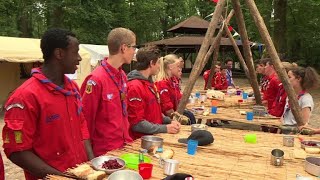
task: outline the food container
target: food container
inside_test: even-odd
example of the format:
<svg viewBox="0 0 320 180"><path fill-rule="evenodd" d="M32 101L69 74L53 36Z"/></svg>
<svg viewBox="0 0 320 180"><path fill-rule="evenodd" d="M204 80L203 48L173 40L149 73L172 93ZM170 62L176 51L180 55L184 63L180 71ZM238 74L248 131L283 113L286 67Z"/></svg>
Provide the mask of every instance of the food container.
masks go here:
<svg viewBox="0 0 320 180"><path fill-rule="evenodd" d="M138 165L140 160L139 159L139 154L128 153L124 154L123 154L119 157L125 161L126 165L127 168L135 170L138 170ZM147 156L143 156L143 162L146 163L150 163L151 161L151 159Z"/></svg>
<svg viewBox="0 0 320 180"><path fill-rule="evenodd" d="M294 136L286 135L284 135L283 138L283 145L289 147L294 147Z"/></svg>
<svg viewBox="0 0 320 180"><path fill-rule="evenodd" d="M108 174L110 174L116 171L118 171L124 169L126 164L125 165L125 161L123 159L113 156L100 156L98 157L97 157L91 160L91 163L94 169L101 171L105 171ZM113 169L106 169L101 166L105 163L104 162L108 161L110 160L115 160L122 166L121 168Z"/></svg>
<svg viewBox="0 0 320 180"><path fill-rule="evenodd" d="M154 147L162 148L163 144L163 139L159 137L155 136L148 135L146 136L142 136L141 139L141 148L148 150L149 150Z"/></svg>
<svg viewBox="0 0 320 180"><path fill-rule="evenodd" d="M204 124L195 124L191 125L191 132L193 132L199 130L207 130L208 126Z"/></svg>
<svg viewBox="0 0 320 180"><path fill-rule="evenodd" d="M121 170L119 171L118 171L110 175L107 180L143 180L143 179L140 174L134 171L130 170Z"/></svg>
<svg viewBox="0 0 320 180"><path fill-rule="evenodd" d="M196 107L192 108L195 113L195 114L202 115L204 112L204 108L200 107Z"/></svg>
<svg viewBox="0 0 320 180"><path fill-rule="evenodd" d="M314 157L307 157L305 163L305 171L313 175L318 177L319 175L320 177L320 158Z"/></svg>
<svg viewBox="0 0 320 180"><path fill-rule="evenodd" d="M301 144L301 148L304 149L306 148L304 147L316 148L320 148L320 141L302 141Z"/></svg>

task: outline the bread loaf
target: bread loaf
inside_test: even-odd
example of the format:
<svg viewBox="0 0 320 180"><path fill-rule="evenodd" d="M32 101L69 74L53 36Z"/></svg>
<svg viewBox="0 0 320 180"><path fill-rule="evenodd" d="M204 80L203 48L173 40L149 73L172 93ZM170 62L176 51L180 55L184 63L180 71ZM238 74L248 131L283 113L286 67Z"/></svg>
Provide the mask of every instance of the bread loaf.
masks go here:
<svg viewBox="0 0 320 180"><path fill-rule="evenodd" d="M174 151L171 149L166 149L168 150L164 150L164 152L159 156L163 159L171 159L173 156L174 155Z"/></svg>

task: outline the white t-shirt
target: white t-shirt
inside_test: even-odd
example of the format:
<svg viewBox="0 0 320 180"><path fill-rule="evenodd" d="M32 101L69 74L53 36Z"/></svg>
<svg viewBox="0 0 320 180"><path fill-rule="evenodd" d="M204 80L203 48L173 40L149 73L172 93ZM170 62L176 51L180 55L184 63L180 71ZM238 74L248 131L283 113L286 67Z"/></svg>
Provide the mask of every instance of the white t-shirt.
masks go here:
<svg viewBox="0 0 320 180"><path fill-rule="evenodd" d="M283 124L286 125L296 125L297 123L290 108L289 109L288 98L287 96L286 103L284 110L283 119ZM306 93L300 97L298 101L298 103L301 108L302 109L308 107L311 109L311 112L313 111L314 105L313 99L311 95L308 93ZM311 113L309 114L311 115Z"/></svg>

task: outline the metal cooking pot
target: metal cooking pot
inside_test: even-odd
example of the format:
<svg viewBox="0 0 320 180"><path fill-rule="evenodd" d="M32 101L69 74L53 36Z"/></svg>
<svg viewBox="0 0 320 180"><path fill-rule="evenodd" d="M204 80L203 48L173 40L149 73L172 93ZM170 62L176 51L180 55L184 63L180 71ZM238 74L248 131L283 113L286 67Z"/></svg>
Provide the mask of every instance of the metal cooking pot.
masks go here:
<svg viewBox="0 0 320 180"><path fill-rule="evenodd" d="M307 157L305 163L305 171L313 175L318 177L319 175L320 177L320 158L314 157Z"/></svg>
<svg viewBox="0 0 320 180"><path fill-rule="evenodd" d="M142 136L141 139L141 148L148 150L151 148L149 147L156 146L159 148L162 148L163 144L163 139L159 137L148 135L146 136Z"/></svg>

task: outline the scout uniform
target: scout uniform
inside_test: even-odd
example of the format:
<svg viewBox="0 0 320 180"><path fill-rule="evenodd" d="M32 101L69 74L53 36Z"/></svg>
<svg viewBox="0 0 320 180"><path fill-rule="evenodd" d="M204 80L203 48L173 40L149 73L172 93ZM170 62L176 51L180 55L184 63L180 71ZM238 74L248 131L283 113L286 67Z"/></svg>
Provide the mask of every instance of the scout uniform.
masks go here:
<svg viewBox="0 0 320 180"><path fill-rule="evenodd" d="M130 134L134 139L139 138L145 134L137 132L132 131L132 127L144 120L146 120L154 124L163 124L163 120L160 103L160 96L158 91L155 85L150 81L140 76L136 76L129 79L128 86L128 111L130 126ZM138 72L137 70L133 72Z"/></svg>
<svg viewBox="0 0 320 180"><path fill-rule="evenodd" d="M122 68L116 69L107 63L107 59L103 59L102 66L97 67L85 80L82 85L81 90L84 108L84 113L89 129L94 155L98 156L102 155L109 151L123 147L126 143L133 142L129 134L129 125L127 111L127 102L126 98L127 92L127 78Z"/></svg>
<svg viewBox="0 0 320 180"><path fill-rule="evenodd" d="M281 83L278 79L276 73L275 73L270 76L269 77L269 83L267 88L265 92L263 97L265 101L266 99L268 103L268 110L269 112L272 108L273 104L276 99L278 92L279 88L279 84Z"/></svg>
<svg viewBox="0 0 320 180"><path fill-rule="evenodd" d="M5 106L6 111L4 118L5 124L2 134L4 143L3 145L5 154L9 157L14 152L29 150L36 154L40 158L49 165L62 172L69 168L73 167L78 164L88 160L83 141L89 139L89 135L86 122L82 113L82 107L81 98L76 84L65 76L64 89L54 84L42 74L41 69L37 68L32 70L32 77L19 87L8 100ZM25 171L26 180L38 179Z"/></svg>

